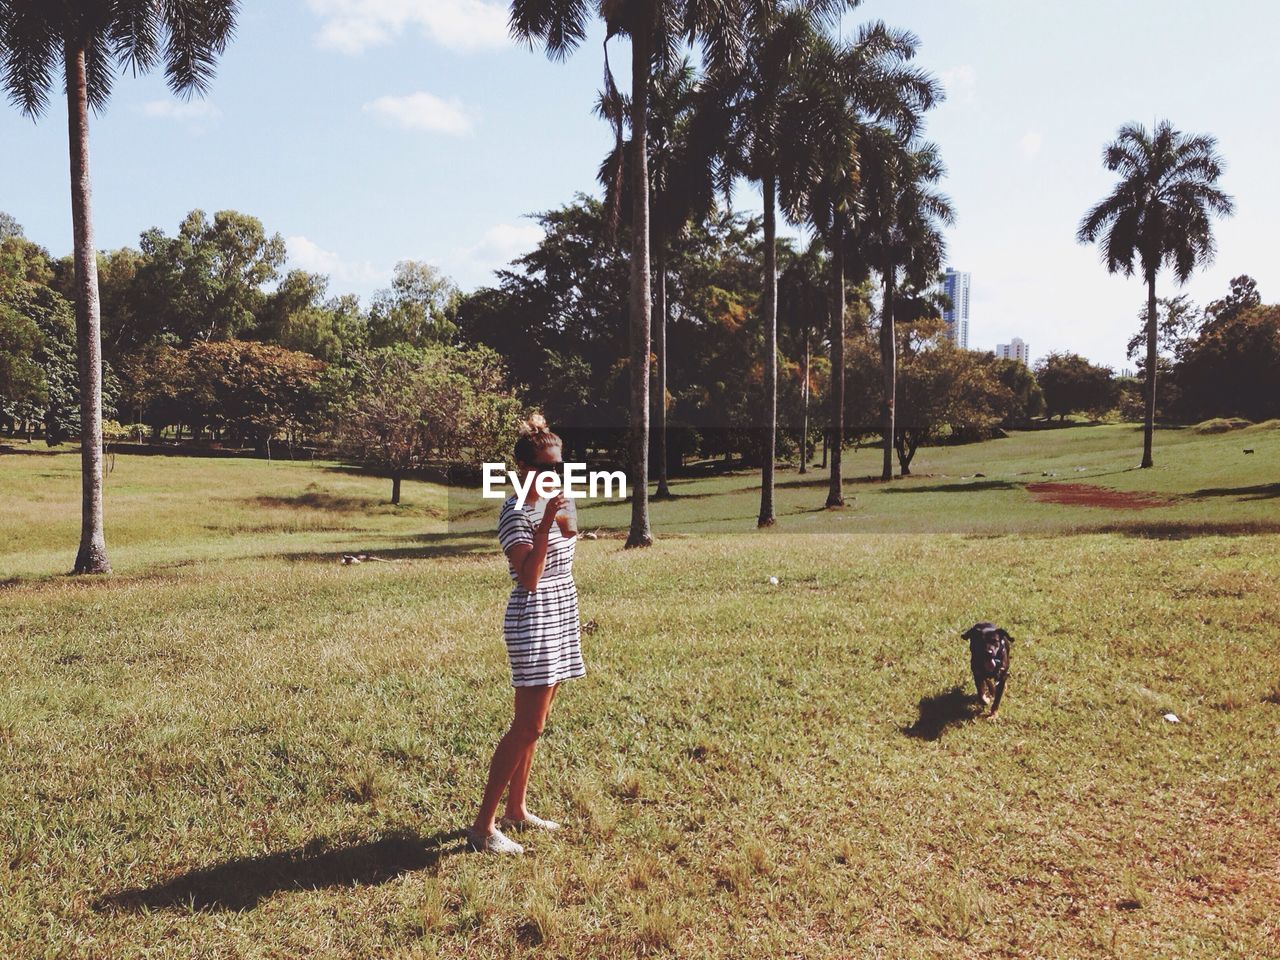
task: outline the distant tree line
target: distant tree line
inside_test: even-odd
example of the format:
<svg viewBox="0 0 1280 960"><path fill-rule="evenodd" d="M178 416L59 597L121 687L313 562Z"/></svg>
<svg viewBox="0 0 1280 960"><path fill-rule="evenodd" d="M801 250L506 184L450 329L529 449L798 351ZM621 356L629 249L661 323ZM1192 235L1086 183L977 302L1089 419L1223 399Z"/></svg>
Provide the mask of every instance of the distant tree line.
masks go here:
<svg viewBox="0 0 1280 960"><path fill-rule="evenodd" d="M1184 296L1157 299L1157 369L1161 387L1156 396L1155 419L1171 423L1193 423L1214 418L1235 417L1257 422L1280 417L1280 305L1264 305L1255 281L1245 274L1231 280L1229 293L1201 309ZM1046 416L1062 418L1074 413L1097 418L1113 415L1125 420L1142 421L1147 401L1146 388L1147 308L1139 313L1139 328L1128 344L1129 359L1138 361L1136 377L1117 377L1111 368L1093 364L1076 354L1049 354L1036 365L1036 376L1044 395Z"/></svg>
<svg viewBox="0 0 1280 960"><path fill-rule="evenodd" d="M284 246L252 217L230 211L187 216L173 238L154 228L143 234L139 247L101 252L99 258L107 417L143 427L148 437L212 441L267 453L273 441L334 446L404 470L453 450L488 445L478 433L473 444L428 443L404 460L354 436L369 429L365 411L378 407L385 423L390 390L380 376L393 368L403 380L410 362L421 379L456 366L485 372L473 378L499 397L545 409L575 453L625 461L628 396L625 332L627 253L608 240L603 202L581 195L565 207L538 216L546 235L534 250L498 273L496 284L465 295L428 264L399 263L391 285L364 307L354 296L328 296L328 278L301 271L283 272ZM759 464L763 381L757 287L762 254L761 221L719 210L672 241L666 258L669 333L667 451L674 468L689 457L719 457ZM70 267L28 241L13 224L2 246L6 326L0 427L12 435L37 433L56 443L76 433ZM937 296L908 288L900 297L903 400L898 424L902 451L950 435L978 438L1001 426L1021 426L1040 412L1034 379L1019 365L946 347ZM818 243L803 252L779 241L780 421L784 454L813 456L824 434L828 364L821 355L827 335L825 293L826 256ZM878 435L879 318L870 286L849 287L846 306L848 375L862 387L847 392L845 436L850 439ZM403 405L422 404L427 395L408 391Z"/></svg>
<svg viewBox="0 0 1280 960"><path fill-rule="evenodd" d="M607 240L607 210L601 200L582 195L537 219L546 233L535 249L497 273L497 283L466 294L429 264L405 260L396 267L390 286L363 304L354 295L330 295L326 276L285 270L284 242L251 216L231 211L188 214L172 238L156 228L143 233L138 247L100 252L105 415L153 439L204 441L281 456L304 446L340 451L401 476L434 461L500 453L517 405L539 406L563 432L573 454L625 462L628 415L626 250ZM667 324L667 467L676 471L690 457L760 464L764 395L757 279L763 256L761 220L719 209L669 241L664 263ZM940 316L945 303L932 280L896 291L897 411L893 447L904 474L921 444L983 439L1047 416L1142 417L1142 384L1072 354L1050 354L1034 367L950 346ZM69 259L52 258L5 216L0 244L0 429L11 436L39 436L54 444L79 434L72 275ZM1280 307L1264 305L1252 279L1239 277L1227 295L1200 311L1184 297L1159 301L1161 419L1280 416ZM828 257L820 242L802 250L778 240L779 454L809 464L827 437L829 373L825 302ZM882 297L866 283L846 290L844 437L848 442L881 437Z"/></svg>

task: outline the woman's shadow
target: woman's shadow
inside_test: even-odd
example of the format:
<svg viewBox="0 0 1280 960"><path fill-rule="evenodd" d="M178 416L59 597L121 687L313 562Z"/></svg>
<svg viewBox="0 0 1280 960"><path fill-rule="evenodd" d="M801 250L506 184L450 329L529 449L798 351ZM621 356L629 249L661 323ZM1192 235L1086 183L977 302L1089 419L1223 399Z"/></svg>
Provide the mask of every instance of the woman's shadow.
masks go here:
<svg viewBox="0 0 1280 960"><path fill-rule="evenodd" d="M928 741L938 741L949 728L974 719L981 713L981 705L976 696L968 693L959 684L947 690L924 697L919 702L919 715L914 724L902 728L902 732L910 737Z"/></svg>
<svg viewBox="0 0 1280 960"><path fill-rule="evenodd" d="M129 889L100 897L92 904L95 910L134 910L175 908L205 911L237 911L251 909L277 892L318 889L359 884L373 885L387 882L407 872L433 869L443 857L465 851L465 830L439 832L427 838L406 830L397 830L372 840L336 847L318 838L301 847L264 856L239 858L189 872L153 886Z"/></svg>

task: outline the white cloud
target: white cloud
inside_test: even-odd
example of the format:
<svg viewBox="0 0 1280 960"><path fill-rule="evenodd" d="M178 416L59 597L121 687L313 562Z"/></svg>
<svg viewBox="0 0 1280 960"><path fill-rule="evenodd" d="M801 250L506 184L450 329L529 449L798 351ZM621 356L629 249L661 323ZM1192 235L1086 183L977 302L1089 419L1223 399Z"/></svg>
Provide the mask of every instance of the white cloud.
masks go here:
<svg viewBox="0 0 1280 960"><path fill-rule="evenodd" d="M477 243L456 249L444 261L445 268L462 287L471 288L492 282L492 272L506 267L516 258L532 250L543 238L544 232L541 226L533 223L502 223L491 227L484 232Z"/></svg>
<svg viewBox="0 0 1280 960"><path fill-rule="evenodd" d="M184 121L200 121L216 119L221 116L221 111L217 106L207 101L196 99L189 101L182 101L170 99L147 101L139 109L147 116Z"/></svg>
<svg viewBox="0 0 1280 960"><path fill-rule="evenodd" d="M459 136L471 133L474 125L457 100L446 101L427 92L418 92L404 96L382 96L364 105L365 112L373 113L406 129L436 132Z"/></svg>
<svg viewBox="0 0 1280 960"><path fill-rule="evenodd" d="M526 224L499 224L488 229L483 235L479 243L467 249L467 254L474 259L495 262L495 266L504 266L516 257L525 253L537 245L544 235L543 227L527 222Z"/></svg>
<svg viewBox="0 0 1280 960"><path fill-rule="evenodd" d="M964 103L971 103L975 102L976 71L972 65L964 64L942 71L941 78L943 85L949 98L954 101Z"/></svg>
<svg viewBox="0 0 1280 960"><path fill-rule="evenodd" d="M338 253L326 250L304 236L291 236L286 239L289 263L291 267L325 275L338 284L353 285L368 287L387 282L391 271L382 270L367 262L358 263L345 261Z"/></svg>
<svg viewBox="0 0 1280 960"><path fill-rule="evenodd" d="M309 6L323 21L316 41L320 47L353 55L362 53L368 48L388 43L415 26L428 40L453 50L464 51L499 48L509 44L507 5L496 0L309 0Z"/></svg>
<svg viewBox="0 0 1280 960"><path fill-rule="evenodd" d="M1025 133L1019 141L1019 148L1024 157L1032 158L1038 155L1043 145L1043 138L1042 134L1034 130L1030 130Z"/></svg>

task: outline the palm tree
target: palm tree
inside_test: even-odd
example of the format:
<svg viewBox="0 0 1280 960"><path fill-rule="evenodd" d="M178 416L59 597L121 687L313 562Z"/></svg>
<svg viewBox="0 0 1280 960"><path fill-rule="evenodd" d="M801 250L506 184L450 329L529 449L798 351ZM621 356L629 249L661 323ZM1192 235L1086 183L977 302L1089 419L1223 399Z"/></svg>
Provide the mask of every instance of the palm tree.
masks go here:
<svg viewBox="0 0 1280 960"><path fill-rule="evenodd" d="M825 257L820 240L814 238L804 251L790 254L789 263L780 274L780 303L784 302L788 305L789 325L793 337L798 335L801 341L800 389L801 393L800 444L798 474L807 474L811 455L809 443L810 424L811 368L814 329L813 318L824 314L826 290L824 279L826 275Z"/></svg>
<svg viewBox="0 0 1280 960"><path fill-rule="evenodd" d="M920 41L913 35L876 22L863 26L856 37L847 43L816 43L786 111L790 126L786 136L801 146L788 153L796 165L780 179L782 207L795 219L804 218L830 252L830 412L828 441L830 478L826 507L843 506L841 456L844 434L844 326L848 267L859 283L867 264L868 231L864 214L862 145L885 130L904 140L916 134L923 114L943 97L935 78L911 65Z"/></svg>
<svg viewBox="0 0 1280 960"><path fill-rule="evenodd" d="M614 86L607 58L608 40L624 34L631 40L631 85L629 119L633 148L629 319L632 515L626 547L648 546L652 541L648 510L649 388L651 311L650 248L650 210L648 124L653 67L670 67L684 43L702 46L708 70L726 71L734 67L742 55L747 0L597 0L511 0L510 30L517 39L542 43L551 59L564 59L585 38L594 7L605 24L605 92ZM616 130L621 148L621 127Z"/></svg>
<svg viewBox="0 0 1280 960"><path fill-rule="evenodd" d="M765 396L761 494L758 527L774 525L774 470L776 455L777 399L777 197L780 181L792 171L805 168L807 158L796 153L805 149L805 140L795 128L795 119L802 117L804 72L830 67L832 43L825 30L837 24L842 10L855 8L861 0L793 0L769 9L753 20L747 57L736 84L732 157L736 171L761 187L763 210L763 247L764 269L760 312L764 331L763 360Z"/></svg>
<svg viewBox="0 0 1280 960"><path fill-rule="evenodd" d="M94 244L88 140L89 109L99 114L108 103L115 75L124 67L138 74L163 63L170 88L181 97L204 93L213 75L215 63L232 36L239 0L192 0L182 3L142 0L87 3L76 0L4 0L0 5L0 76L12 102L27 116L38 119L48 106L50 92L61 74L67 97L76 298L77 347L81 403L82 528L75 573L109 573L103 525L102 432L102 359L96 255Z"/></svg>
<svg viewBox="0 0 1280 960"><path fill-rule="evenodd" d="M1186 282L1196 267L1211 262L1216 251L1210 217L1231 215L1234 201L1216 185L1225 166L1212 136L1183 134L1164 119L1150 132L1140 124L1126 124L1103 152L1104 166L1121 177L1110 195L1093 207L1081 221L1076 237L1081 244L1101 240L1103 259L1109 272L1130 276L1140 267L1148 288L1144 442L1142 468L1152 467L1158 341L1156 279L1161 266L1170 266L1180 286Z"/></svg>
<svg viewBox="0 0 1280 960"><path fill-rule="evenodd" d="M867 226L869 259L881 276L883 284L880 337L883 378L881 416L883 439L882 480L892 480L896 419L897 338L895 324L895 300L900 271L907 282L923 288L940 267L946 249L941 227L954 223L955 215L949 199L932 187L946 174L936 144L905 142L889 131L881 129L863 143L863 187Z"/></svg>
<svg viewBox="0 0 1280 960"><path fill-rule="evenodd" d="M674 67L655 74L650 97L649 126L649 150L651 229L654 292L652 313L654 373L652 413L657 479L654 500L670 498L667 445L667 354L666 335L669 316L667 293L669 243L685 230L691 218L704 217L714 208L718 173L728 123L719 118L720 103L708 97L689 58L682 58ZM629 100L608 83L597 101L597 114L611 123L618 141L602 162L597 178L605 189L606 222L613 237L628 205L632 142L620 136L629 116ZM707 121L710 111L716 111L717 119Z"/></svg>

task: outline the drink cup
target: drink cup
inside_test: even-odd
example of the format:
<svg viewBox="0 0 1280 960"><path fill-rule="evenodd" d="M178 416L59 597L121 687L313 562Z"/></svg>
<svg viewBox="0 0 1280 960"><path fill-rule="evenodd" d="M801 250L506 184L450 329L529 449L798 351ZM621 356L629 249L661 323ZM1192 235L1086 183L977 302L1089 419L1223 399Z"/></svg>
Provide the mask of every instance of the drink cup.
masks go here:
<svg viewBox="0 0 1280 960"><path fill-rule="evenodd" d="M578 531L578 522L575 498L570 497L566 497L566 505L557 513L557 520L564 519L566 526L568 535L575 535Z"/></svg>

